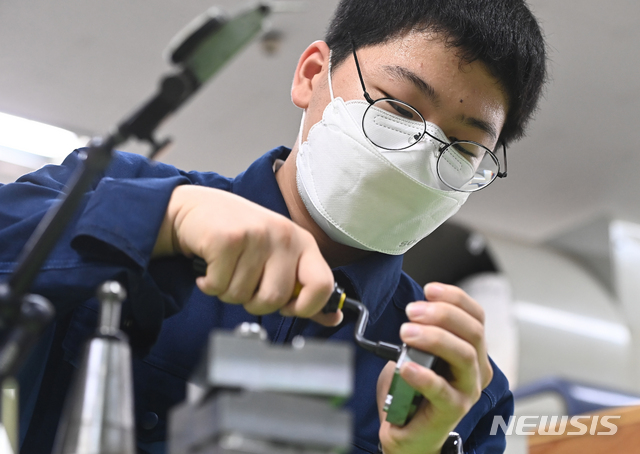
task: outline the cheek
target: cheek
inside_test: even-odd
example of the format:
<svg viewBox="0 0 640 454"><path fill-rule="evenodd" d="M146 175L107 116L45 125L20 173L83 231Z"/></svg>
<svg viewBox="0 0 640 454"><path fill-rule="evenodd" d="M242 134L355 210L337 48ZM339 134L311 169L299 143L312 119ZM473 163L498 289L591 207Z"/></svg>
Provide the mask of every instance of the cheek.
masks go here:
<svg viewBox="0 0 640 454"><path fill-rule="evenodd" d="M330 101L330 96L328 90L316 90L311 98L310 102L304 113L304 122L302 132L302 142L306 141L310 130L312 126L321 121L324 110Z"/></svg>
<svg viewBox="0 0 640 454"><path fill-rule="evenodd" d="M302 126L302 142L307 141L310 130L318 123L322 120L324 110L328 104L328 103L324 105L320 104L316 107L316 106L311 105L305 110L304 117L304 122Z"/></svg>

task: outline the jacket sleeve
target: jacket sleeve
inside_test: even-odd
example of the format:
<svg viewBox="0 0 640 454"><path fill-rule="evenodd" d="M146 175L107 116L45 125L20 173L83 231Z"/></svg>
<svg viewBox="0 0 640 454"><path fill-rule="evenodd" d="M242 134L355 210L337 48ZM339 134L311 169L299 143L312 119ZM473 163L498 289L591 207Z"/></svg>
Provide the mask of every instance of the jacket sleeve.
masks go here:
<svg viewBox="0 0 640 454"><path fill-rule="evenodd" d="M191 176L169 166L152 162L136 155L116 152L109 168L85 194L74 216L44 264L30 291L50 299L60 317L93 296L99 284L108 279L119 279L128 287L128 297L124 311L131 319L129 332L134 349L146 350L151 346L160 330L162 320L180 308L176 295L181 289L174 290L173 295L164 291L153 279L150 257L171 194L176 185L193 183ZM0 276L6 280L14 268L21 250L47 211L61 197L67 180L82 163L82 151L75 151L59 166L47 166L0 188Z"/></svg>
<svg viewBox="0 0 640 454"><path fill-rule="evenodd" d="M464 452L468 454L502 454L506 448L506 437L501 424L496 424L496 420L503 424L508 424L514 411L513 395L509 389L508 381L504 375L492 360L490 360L495 373L491 382L483 391L480 399L463 419L455 430L462 436L464 443Z"/></svg>

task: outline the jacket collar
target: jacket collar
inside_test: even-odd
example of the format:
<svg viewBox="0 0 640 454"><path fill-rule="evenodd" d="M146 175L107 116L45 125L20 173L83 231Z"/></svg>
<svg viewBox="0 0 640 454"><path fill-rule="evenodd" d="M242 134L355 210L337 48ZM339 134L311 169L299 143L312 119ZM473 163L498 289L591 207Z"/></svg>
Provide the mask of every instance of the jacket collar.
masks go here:
<svg viewBox="0 0 640 454"><path fill-rule="evenodd" d="M402 255L397 256L375 253L356 262L336 268L334 272L342 273L349 281L355 293L355 297L365 304L369 311L369 318L371 323L375 323L382 313L393 296L398 286L402 269Z"/></svg>

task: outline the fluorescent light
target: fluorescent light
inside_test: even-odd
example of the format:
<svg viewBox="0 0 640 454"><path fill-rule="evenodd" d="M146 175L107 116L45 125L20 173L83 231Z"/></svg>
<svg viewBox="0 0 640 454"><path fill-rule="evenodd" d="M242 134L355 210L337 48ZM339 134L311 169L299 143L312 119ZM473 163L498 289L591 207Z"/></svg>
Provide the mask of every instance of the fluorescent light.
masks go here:
<svg viewBox="0 0 640 454"><path fill-rule="evenodd" d="M57 127L0 112L0 147L1 153L0 158L9 162L27 167L33 167L32 162L40 162L28 159L28 155L37 156L43 158L49 162L61 162L72 150L86 145L88 138L79 136L73 132Z"/></svg>
<svg viewBox="0 0 640 454"><path fill-rule="evenodd" d="M514 306L514 312L517 319L521 321L564 331L583 336L597 339L620 345L627 345L630 341L631 335L628 327L623 324L614 322L601 320L597 318L583 315L535 304L524 302L517 302Z"/></svg>

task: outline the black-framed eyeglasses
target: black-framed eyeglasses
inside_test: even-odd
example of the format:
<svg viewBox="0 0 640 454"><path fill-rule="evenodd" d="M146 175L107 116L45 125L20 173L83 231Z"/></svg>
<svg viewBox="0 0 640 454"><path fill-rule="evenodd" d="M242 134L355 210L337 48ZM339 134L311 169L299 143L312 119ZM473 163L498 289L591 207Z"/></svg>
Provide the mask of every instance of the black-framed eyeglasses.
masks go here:
<svg viewBox="0 0 640 454"><path fill-rule="evenodd" d="M352 41L352 51L365 98L369 105L364 114L362 122L363 131L368 140L377 147L388 150L401 150L411 147L427 137L438 143L437 173L440 180L451 189L464 192L474 192L486 187L498 177L503 178L507 176L506 146L501 141L504 163L504 172L501 172L500 163L494 152L477 142L462 140L447 141L434 136L442 134L431 123L427 123L417 109L402 101L387 97L374 100L367 92L357 57L354 43Z"/></svg>

